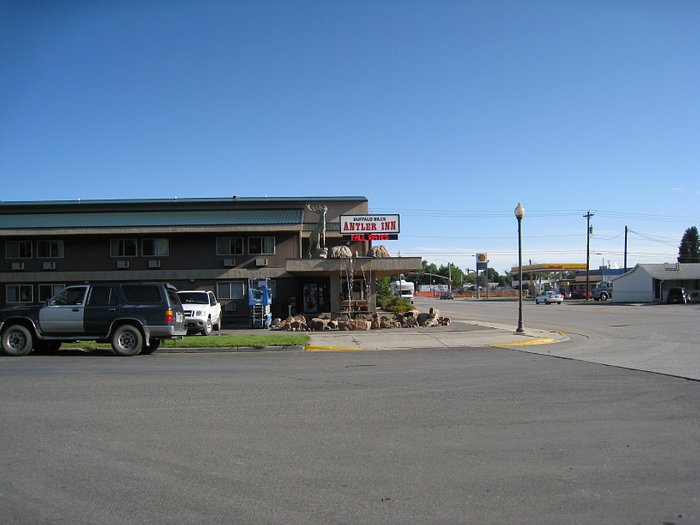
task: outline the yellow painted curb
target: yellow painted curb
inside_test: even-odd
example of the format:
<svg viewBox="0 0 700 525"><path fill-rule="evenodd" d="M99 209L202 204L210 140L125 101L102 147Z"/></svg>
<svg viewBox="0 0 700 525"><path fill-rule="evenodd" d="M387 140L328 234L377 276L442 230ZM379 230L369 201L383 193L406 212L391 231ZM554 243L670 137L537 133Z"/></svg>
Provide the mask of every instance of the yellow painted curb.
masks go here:
<svg viewBox="0 0 700 525"><path fill-rule="evenodd" d="M531 339L506 343L492 344L491 347L504 347L523 346L534 345L551 344L559 342L552 338L534 338L536 339Z"/></svg>
<svg viewBox="0 0 700 525"><path fill-rule="evenodd" d="M312 351L310 352L319 351L359 351L364 349L357 347L348 347L330 346L326 346L308 345L304 347L304 351Z"/></svg>

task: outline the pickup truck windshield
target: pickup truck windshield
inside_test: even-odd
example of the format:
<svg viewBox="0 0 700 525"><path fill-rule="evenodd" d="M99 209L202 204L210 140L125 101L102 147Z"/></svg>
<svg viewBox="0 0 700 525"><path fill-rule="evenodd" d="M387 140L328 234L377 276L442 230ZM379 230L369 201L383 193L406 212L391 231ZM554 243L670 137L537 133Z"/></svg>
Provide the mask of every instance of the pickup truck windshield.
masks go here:
<svg viewBox="0 0 700 525"><path fill-rule="evenodd" d="M179 292L178 294L180 301L184 304L209 304L209 299L207 293L187 292Z"/></svg>

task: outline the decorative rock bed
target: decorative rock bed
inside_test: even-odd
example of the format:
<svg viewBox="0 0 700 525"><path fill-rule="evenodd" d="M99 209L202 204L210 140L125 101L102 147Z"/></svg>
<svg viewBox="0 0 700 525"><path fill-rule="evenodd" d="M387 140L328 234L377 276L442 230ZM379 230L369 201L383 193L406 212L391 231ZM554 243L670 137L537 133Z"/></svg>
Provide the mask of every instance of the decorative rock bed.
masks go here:
<svg viewBox="0 0 700 525"><path fill-rule="evenodd" d="M323 331L327 330L350 331L366 331L376 329L405 328L419 327L448 326L452 323L450 318L440 316L439 310L432 307L428 313L421 313L416 310L403 313L396 313L392 315L368 314L359 314L352 318L346 315L341 315L335 318L325 316L309 318L301 314L283 319L276 318L269 329L279 331Z"/></svg>

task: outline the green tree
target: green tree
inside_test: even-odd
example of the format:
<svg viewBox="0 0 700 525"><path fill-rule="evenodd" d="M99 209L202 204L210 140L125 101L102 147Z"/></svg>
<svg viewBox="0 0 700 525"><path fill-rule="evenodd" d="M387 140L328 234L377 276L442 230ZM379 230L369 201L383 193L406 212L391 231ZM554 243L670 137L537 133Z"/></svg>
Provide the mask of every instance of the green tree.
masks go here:
<svg viewBox="0 0 700 525"><path fill-rule="evenodd" d="M460 268L451 262L449 265L443 265L439 267L436 273L443 276L447 278L447 279L439 284L447 283L449 278L453 279L452 280L452 288L461 288L464 282L464 275Z"/></svg>
<svg viewBox="0 0 700 525"><path fill-rule="evenodd" d="M377 294L377 304L381 304L384 300L392 296L392 290L390 284L390 277L386 276L377 280L377 286L376 290Z"/></svg>
<svg viewBox="0 0 700 525"><path fill-rule="evenodd" d="M700 239L698 233L698 229L694 226L687 229L683 235L679 249L677 261L680 263L696 263L700 262Z"/></svg>

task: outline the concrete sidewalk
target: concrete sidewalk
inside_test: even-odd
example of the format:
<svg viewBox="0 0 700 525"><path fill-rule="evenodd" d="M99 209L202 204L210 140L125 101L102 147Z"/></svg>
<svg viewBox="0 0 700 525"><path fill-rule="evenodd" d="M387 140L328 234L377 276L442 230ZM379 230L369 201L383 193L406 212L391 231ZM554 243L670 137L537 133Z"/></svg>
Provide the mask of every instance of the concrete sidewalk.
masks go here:
<svg viewBox="0 0 700 525"><path fill-rule="evenodd" d="M533 329L528 329L522 334L517 334L514 327L489 323L454 321L449 327L422 327L360 331L342 331L310 332L311 342L305 347L305 351L383 350L393 350L443 347L442 348L503 346L507 347L555 343L569 339L564 333Z"/></svg>
<svg viewBox="0 0 700 525"><path fill-rule="evenodd" d="M568 340L567 336L560 332L527 328L523 334L515 333L515 327L471 320L467 321L453 321L449 327L430 327L402 328L362 331L340 331L304 332L311 337L307 346L239 348L176 348L160 349L158 353L207 352L285 350L326 351L358 351L469 347L478 348L497 346L509 347L550 344ZM268 335L278 333L263 329L225 329L220 332L213 332L210 337L220 335Z"/></svg>

